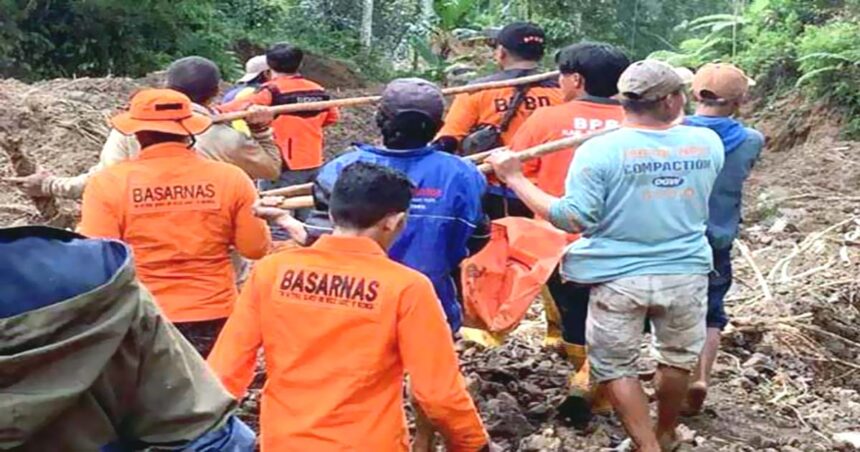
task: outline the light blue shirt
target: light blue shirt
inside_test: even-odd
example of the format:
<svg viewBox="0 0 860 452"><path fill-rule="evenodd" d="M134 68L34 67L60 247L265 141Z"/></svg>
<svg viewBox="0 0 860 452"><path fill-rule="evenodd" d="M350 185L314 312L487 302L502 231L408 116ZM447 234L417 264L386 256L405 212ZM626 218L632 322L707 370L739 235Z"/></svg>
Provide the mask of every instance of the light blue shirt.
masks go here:
<svg viewBox="0 0 860 452"><path fill-rule="evenodd" d="M567 177L565 196L550 206L550 220L555 226L570 232L582 232L583 237L568 247L563 258L561 273L564 279L582 283L599 283L632 276L662 274L708 274L712 268L712 254L705 234L708 217L708 201L716 178L724 163L724 147L718 135L709 129L679 125L665 130L655 130L626 127L588 141L577 150Z"/></svg>

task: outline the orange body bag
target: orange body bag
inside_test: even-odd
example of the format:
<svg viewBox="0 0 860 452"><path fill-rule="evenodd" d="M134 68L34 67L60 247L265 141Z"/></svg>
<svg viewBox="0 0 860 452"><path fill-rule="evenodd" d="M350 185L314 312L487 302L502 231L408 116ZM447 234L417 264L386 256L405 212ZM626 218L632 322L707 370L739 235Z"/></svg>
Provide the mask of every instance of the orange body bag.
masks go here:
<svg viewBox="0 0 860 452"><path fill-rule="evenodd" d="M555 228L545 221L518 217L509 217L493 221L490 242L479 253L464 260L461 268L464 308L464 326L477 328L493 333L507 332L515 328L525 316L529 307L553 272L562 256L567 244L571 242L569 235Z"/></svg>

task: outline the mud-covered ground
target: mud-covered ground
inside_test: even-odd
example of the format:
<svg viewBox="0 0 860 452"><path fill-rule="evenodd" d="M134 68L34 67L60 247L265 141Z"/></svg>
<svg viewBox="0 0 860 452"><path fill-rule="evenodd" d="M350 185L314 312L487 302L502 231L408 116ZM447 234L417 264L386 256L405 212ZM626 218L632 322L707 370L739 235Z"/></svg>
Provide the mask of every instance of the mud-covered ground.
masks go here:
<svg viewBox="0 0 860 452"><path fill-rule="evenodd" d="M834 439L838 433L860 432L860 309L857 274L860 257L860 143L838 141L838 118L827 109L799 107L803 101L793 97L771 104L759 103L749 117L769 135L769 146L748 185L741 242L748 248L747 258L735 249L736 284L729 296L729 310L735 321L725 335L705 413L695 418L684 419L682 428L689 440L681 450L722 451L824 451L842 448ZM562 358L540 348L543 324L537 303L529 317L502 347L487 350L473 344L460 344L463 367L492 437L508 451L608 450L625 438L615 417L596 418L586 430L576 430L558 418L555 408L564 397L569 368ZM30 85L11 80L0 80L0 146L19 139L21 148L46 170L59 175L76 175L95 163L108 128L106 118L141 87L158 83L158 76L146 80L110 79L53 80ZM327 131L327 153L339 153L354 141L376 139L372 107L345 109L342 121ZM0 226L41 222L31 202L11 187L0 185ZM373 89L333 89L337 98L377 91ZM254 421L257 393L245 404L245 414ZM12 174L4 153L0 152L0 176ZM78 204L68 200L60 206L75 216Z"/></svg>

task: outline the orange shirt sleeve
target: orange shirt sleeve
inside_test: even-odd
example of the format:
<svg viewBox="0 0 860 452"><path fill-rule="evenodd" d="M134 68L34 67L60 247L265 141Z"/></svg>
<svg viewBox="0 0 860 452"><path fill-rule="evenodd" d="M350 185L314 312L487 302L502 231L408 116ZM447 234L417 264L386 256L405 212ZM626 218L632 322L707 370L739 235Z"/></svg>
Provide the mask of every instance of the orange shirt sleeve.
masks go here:
<svg viewBox="0 0 860 452"><path fill-rule="evenodd" d="M121 216L118 205L111 199L114 189L108 189L102 176L96 175L89 180L84 190L81 211L81 220L77 229L80 234L91 237L122 239Z"/></svg>
<svg viewBox="0 0 860 452"><path fill-rule="evenodd" d="M238 299L207 360L208 364L229 392L238 399L243 398L253 379L256 367L257 352L262 343L262 335L260 325L260 294L267 289L260 274L263 264L253 270Z"/></svg>
<svg viewBox="0 0 860 452"><path fill-rule="evenodd" d="M237 173L236 178L235 196L233 217L234 225L234 234L233 243L239 253L243 256L250 259L259 259L266 255L271 245L271 238L269 229L265 221L254 216L252 208L258 196L251 180L243 173Z"/></svg>
<svg viewBox="0 0 860 452"><path fill-rule="evenodd" d="M337 122L340 118L340 113L338 108L332 108L327 111L326 119L323 124L324 127L331 125Z"/></svg>
<svg viewBox="0 0 860 452"><path fill-rule="evenodd" d="M217 110L224 113L247 110L252 105L256 105L271 106L273 101L271 92L267 89L262 89L240 99L237 98L227 103L222 104L217 107Z"/></svg>
<svg viewBox="0 0 860 452"><path fill-rule="evenodd" d="M468 94L459 94L453 101L445 118L445 123L437 136L451 136L460 140L465 137L478 122L480 117L478 106L475 99L476 95Z"/></svg>
<svg viewBox="0 0 860 452"><path fill-rule="evenodd" d="M414 397L431 421L444 435L451 451L476 451L487 445L489 438L473 401L467 391L464 377L461 373L450 329L446 323L442 309L429 280L422 278L405 290L400 299L398 318L398 336L399 352L406 371L410 375Z"/></svg>

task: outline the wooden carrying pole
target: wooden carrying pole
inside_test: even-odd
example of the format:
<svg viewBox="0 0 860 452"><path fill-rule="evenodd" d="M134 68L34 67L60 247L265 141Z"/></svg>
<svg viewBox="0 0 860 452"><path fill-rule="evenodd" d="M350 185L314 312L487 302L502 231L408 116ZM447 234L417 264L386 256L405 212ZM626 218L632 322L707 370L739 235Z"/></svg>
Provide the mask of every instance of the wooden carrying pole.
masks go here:
<svg viewBox="0 0 860 452"><path fill-rule="evenodd" d="M375 103L381 100L381 96L367 96L361 97L314 102L290 104L268 107L273 114L280 114L307 111L315 111L338 107L348 107ZM542 81L559 76L558 70L519 78L442 89L443 95L455 95L493 89L510 87ZM236 111L213 116L213 122L218 123L231 121L244 118L250 113L247 111Z"/></svg>
<svg viewBox="0 0 860 452"><path fill-rule="evenodd" d="M571 148L575 148L592 138L605 134L616 128L610 128L584 136L566 138L545 143L516 153L517 158L523 162L537 159L543 156ZM312 196L297 196L285 199L278 207L288 210L292 210L304 208L310 208L314 205ZM488 163L482 163L477 167L481 172L486 173L492 172L492 166Z"/></svg>
<svg viewBox="0 0 860 452"><path fill-rule="evenodd" d="M261 196L266 197L291 197L308 195L312 194L313 187L313 183L304 183L306 184L301 184L264 191L260 193ZM466 159L478 164L494 152L507 149L505 146L478 153L465 157Z"/></svg>

